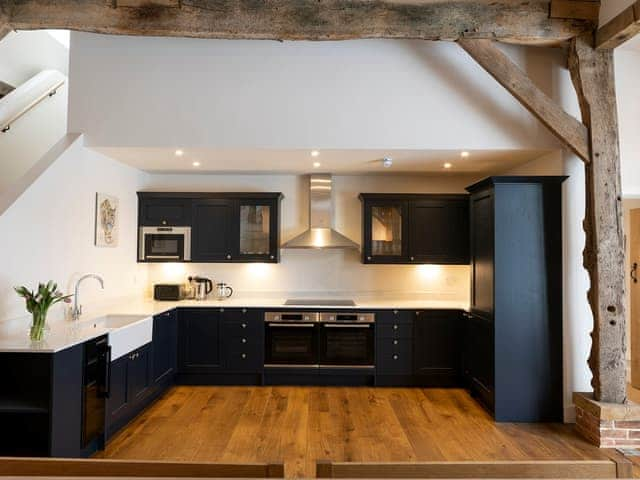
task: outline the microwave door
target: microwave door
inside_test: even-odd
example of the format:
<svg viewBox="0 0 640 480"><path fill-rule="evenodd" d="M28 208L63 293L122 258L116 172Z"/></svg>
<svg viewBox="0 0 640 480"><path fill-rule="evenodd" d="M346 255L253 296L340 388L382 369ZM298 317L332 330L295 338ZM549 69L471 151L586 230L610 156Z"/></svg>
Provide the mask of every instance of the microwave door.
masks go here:
<svg viewBox="0 0 640 480"><path fill-rule="evenodd" d="M184 235L176 234L149 234L145 234L144 243L145 241L144 260L184 261Z"/></svg>

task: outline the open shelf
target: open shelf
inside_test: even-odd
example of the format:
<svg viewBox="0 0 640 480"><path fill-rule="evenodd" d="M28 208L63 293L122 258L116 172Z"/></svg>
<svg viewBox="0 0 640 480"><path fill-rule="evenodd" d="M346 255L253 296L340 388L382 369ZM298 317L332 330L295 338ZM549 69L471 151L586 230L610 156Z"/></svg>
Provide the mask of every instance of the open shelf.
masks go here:
<svg viewBox="0 0 640 480"><path fill-rule="evenodd" d="M49 410L48 404L34 399L16 398L8 398L0 398L0 414L48 414Z"/></svg>

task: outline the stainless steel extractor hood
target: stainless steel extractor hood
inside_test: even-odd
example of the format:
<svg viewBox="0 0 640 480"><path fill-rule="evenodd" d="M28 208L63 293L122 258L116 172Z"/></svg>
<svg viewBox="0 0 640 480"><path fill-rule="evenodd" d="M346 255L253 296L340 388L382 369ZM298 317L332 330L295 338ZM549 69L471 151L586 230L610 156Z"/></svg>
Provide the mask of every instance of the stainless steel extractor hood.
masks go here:
<svg viewBox="0 0 640 480"><path fill-rule="evenodd" d="M313 248L317 249L332 248L360 248L357 244L337 231L333 227L332 175L327 174L312 174L309 179L310 201L309 199L310 209L309 216L310 226L308 230L282 245L282 248Z"/></svg>

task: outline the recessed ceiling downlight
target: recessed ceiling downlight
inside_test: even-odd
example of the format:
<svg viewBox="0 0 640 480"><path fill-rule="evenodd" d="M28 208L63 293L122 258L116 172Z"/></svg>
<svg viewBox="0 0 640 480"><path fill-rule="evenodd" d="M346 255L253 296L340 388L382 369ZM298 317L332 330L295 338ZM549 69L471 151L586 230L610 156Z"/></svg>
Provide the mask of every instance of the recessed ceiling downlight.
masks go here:
<svg viewBox="0 0 640 480"><path fill-rule="evenodd" d="M321 166L320 162L314 162L313 165L314 168L319 168Z"/></svg>
<svg viewBox="0 0 640 480"><path fill-rule="evenodd" d="M312 150L311 152L311 156L314 157L318 157L320 154L321 153L317 150Z"/></svg>
<svg viewBox="0 0 640 480"><path fill-rule="evenodd" d="M184 155L184 151L182 149L179 149L175 150L175 156L180 157L182 157Z"/></svg>
<svg viewBox="0 0 640 480"><path fill-rule="evenodd" d="M443 167L446 169L451 169L453 167L452 163L447 162L445 163L444 163Z"/></svg>
<svg viewBox="0 0 640 480"><path fill-rule="evenodd" d="M192 163L193 167L197 167L196 168L200 166L201 164L200 162L196 161Z"/></svg>
<svg viewBox="0 0 640 480"><path fill-rule="evenodd" d="M470 156L470 152L466 151L462 151L461 154L461 156L462 158L466 158Z"/></svg>

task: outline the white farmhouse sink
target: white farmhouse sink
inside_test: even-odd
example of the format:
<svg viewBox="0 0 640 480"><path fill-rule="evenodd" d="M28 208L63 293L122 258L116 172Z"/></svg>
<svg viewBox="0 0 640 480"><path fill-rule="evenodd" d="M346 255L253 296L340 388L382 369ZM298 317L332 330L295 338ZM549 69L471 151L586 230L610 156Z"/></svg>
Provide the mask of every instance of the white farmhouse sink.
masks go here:
<svg viewBox="0 0 640 480"><path fill-rule="evenodd" d="M108 332L109 344L112 350L112 360L119 358L128 353L152 341L153 325L153 317L149 317L141 315L108 315L96 319L90 322L93 328L105 328Z"/></svg>

